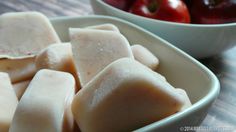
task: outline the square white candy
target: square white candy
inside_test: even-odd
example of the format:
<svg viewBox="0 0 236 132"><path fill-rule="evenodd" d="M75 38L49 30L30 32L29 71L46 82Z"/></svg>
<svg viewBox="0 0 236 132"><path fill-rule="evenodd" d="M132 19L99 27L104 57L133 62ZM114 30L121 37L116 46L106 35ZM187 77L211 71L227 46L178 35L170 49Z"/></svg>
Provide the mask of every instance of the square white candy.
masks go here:
<svg viewBox="0 0 236 132"><path fill-rule="evenodd" d="M0 132L8 132L9 128L13 118L14 113L18 103L18 101L12 86L11 83L10 79L7 73L0 72L0 107L1 105L0 112Z"/></svg>
<svg viewBox="0 0 236 132"><path fill-rule="evenodd" d="M57 44L53 44L44 49L36 56L35 63L38 70L43 69L50 69L54 70L67 72L71 73L74 77L76 81L78 91L80 88L80 84L74 61L73 59L72 48L70 43L59 43Z"/></svg>
<svg viewBox="0 0 236 132"><path fill-rule="evenodd" d="M11 79L11 82L14 83L24 81L32 78L36 72L37 70L36 71L35 61L35 57L31 57L29 58L11 59L3 58L5 59L0 59L0 72L4 72L8 73Z"/></svg>
<svg viewBox="0 0 236 132"><path fill-rule="evenodd" d="M44 48L53 43L58 43L61 41L60 40L54 29L51 24L48 18L42 14L37 12L18 12L16 13L6 13L0 16L0 58L22 58L36 55L40 50Z"/></svg>
<svg viewBox="0 0 236 132"><path fill-rule="evenodd" d="M69 124L74 122L70 108L70 104L74 96L75 92L75 82L73 77L71 74L63 72L49 70L41 70L35 75L21 99L17 107L10 129L10 132L57 132L67 131L69 132L73 130L73 124Z"/></svg>
<svg viewBox="0 0 236 132"><path fill-rule="evenodd" d="M72 48L76 65L76 69L77 69L82 87L87 83L98 73L108 65L112 62L120 58L128 57L129 58L133 58L133 56L129 43L125 37L119 33L112 31L99 30L87 29L80 29L76 28L76 29L71 28L70 33Z"/></svg>
<svg viewBox="0 0 236 132"><path fill-rule="evenodd" d="M97 25L87 27L85 28L92 29L105 30L114 31L119 33L120 32L118 28L118 26L117 28L114 24L108 23L105 24Z"/></svg>
<svg viewBox="0 0 236 132"><path fill-rule="evenodd" d="M134 56L135 60L136 60L150 68L150 69L155 70L156 70L159 64L159 59L154 55L146 48L141 45L136 45L138 44L134 45L131 46L132 52Z"/></svg>
<svg viewBox="0 0 236 132"><path fill-rule="evenodd" d="M150 69L138 62L132 59L127 58L123 58L113 62L109 65L80 90L75 97L72 104L72 111L75 119L81 130L82 131L97 131L101 132L120 131L132 131L139 128L164 118L173 114L177 112L181 109L184 104L184 98L177 93L175 88L167 82L161 78L159 74L154 72Z"/></svg>

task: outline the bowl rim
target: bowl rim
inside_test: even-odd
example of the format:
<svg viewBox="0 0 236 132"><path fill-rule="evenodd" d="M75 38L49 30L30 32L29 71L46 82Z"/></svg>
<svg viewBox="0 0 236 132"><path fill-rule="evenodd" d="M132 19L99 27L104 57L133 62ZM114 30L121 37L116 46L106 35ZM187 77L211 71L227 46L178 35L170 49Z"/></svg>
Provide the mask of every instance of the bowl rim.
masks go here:
<svg viewBox="0 0 236 132"><path fill-rule="evenodd" d="M167 21L162 20L154 19L149 18L137 15L121 10L112 6L108 4L102 0L89 0L92 1L96 1L100 4L110 9L111 10L115 11L122 14L122 13L131 17L133 17L137 19L143 19L147 21L149 21L155 23L167 24L172 25L182 26L189 27L221 27L236 26L236 22L231 23L215 24L202 24L182 23Z"/></svg>
<svg viewBox="0 0 236 132"><path fill-rule="evenodd" d="M52 24L53 26L54 22L60 21L64 21L68 20L71 21L79 19L99 19L116 21L123 24L127 25L132 28L135 28L147 34L156 39L160 40L162 45L167 47L174 52L184 58L188 60L188 61L196 66L203 71L208 78L210 83L210 88L207 94L201 98L190 107L186 109L183 111L177 113L158 121L152 123L142 127L134 131L149 131L156 128L165 126L174 122L179 119L182 119L204 107L210 104L218 97L220 90L220 85L219 81L213 72L197 60L183 51L165 40L145 29L132 23L122 19L110 16L98 15L86 15L88 16L70 17L72 16L60 17L55 17L49 20L53 23Z"/></svg>

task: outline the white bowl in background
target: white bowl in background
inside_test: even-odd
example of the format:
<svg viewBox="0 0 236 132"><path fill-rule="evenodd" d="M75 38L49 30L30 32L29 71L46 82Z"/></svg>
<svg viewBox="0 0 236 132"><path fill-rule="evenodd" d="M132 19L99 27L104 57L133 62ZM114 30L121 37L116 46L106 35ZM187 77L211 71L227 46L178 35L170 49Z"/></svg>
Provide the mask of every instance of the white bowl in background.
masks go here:
<svg viewBox="0 0 236 132"><path fill-rule="evenodd" d="M82 27L106 23L111 23L117 26L120 30L123 35L128 39L131 44L135 44L139 43L147 48L160 59L160 66L158 72L165 76L170 83L175 87L182 88L188 93L190 99L193 104L191 107L181 112L175 114L166 118L143 127L137 130L138 132L145 131L171 132L176 131L185 131L187 126L198 126L202 121L205 117L209 108L218 95L219 93L219 82L215 75L212 72L199 62L181 50L170 44L166 41L155 35L131 23L121 20L117 18L105 16L85 16L83 17L69 17L55 18L51 20L52 23L61 40L64 42L69 42L68 28L73 27Z"/></svg>
<svg viewBox="0 0 236 132"><path fill-rule="evenodd" d="M172 44L183 50L191 55L196 58L200 58L209 57L222 52L236 45L236 23L222 24L205 25L201 24L183 24L179 23L156 20L136 15L120 10L107 4L101 0L90 0L92 6L95 14L114 16L131 22L136 24L146 29L168 41Z"/></svg>

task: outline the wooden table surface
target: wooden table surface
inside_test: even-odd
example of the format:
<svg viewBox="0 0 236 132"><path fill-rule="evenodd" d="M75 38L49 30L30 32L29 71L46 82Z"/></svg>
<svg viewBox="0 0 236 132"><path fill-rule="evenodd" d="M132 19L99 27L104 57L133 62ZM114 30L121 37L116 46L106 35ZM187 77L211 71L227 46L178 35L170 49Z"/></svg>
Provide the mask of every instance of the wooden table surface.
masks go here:
<svg viewBox="0 0 236 132"><path fill-rule="evenodd" d="M219 55L215 56L211 58L200 60L201 62L214 72L220 81L221 87L220 94L218 98L212 106L207 116L203 122L201 126L204 127L226 127L227 131L227 127L232 128L227 132L236 131L236 47L235 47ZM0 0L0 14L7 12L26 11L38 11L43 13L49 17L62 16L77 16L91 14L93 13L90 5L88 0L49 0L45 1L35 0ZM216 131L214 130L207 130L210 131Z"/></svg>

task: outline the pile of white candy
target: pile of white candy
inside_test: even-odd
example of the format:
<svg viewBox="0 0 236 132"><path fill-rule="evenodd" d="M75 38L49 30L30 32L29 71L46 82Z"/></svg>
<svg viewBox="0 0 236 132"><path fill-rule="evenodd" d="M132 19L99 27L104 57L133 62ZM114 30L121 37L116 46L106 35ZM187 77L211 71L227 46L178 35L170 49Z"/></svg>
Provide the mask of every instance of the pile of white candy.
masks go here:
<svg viewBox="0 0 236 132"><path fill-rule="evenodd" d="M159 60L150 51L140 45L135 45L131 46L127 40L120 32L116 26L112 24L106 24L82 28L69 28L71 41L67 43L62 43L59 38L48 19L42 14L35 12L21 12L19 13L8 13L0 16L0 132L63 132L61 131L71 132L75 131L90 132L131 131L139 128L164 118L190 107L191 103L185 91L174 87L168 83L165 77L154 71L158 68Z"/></svg>

